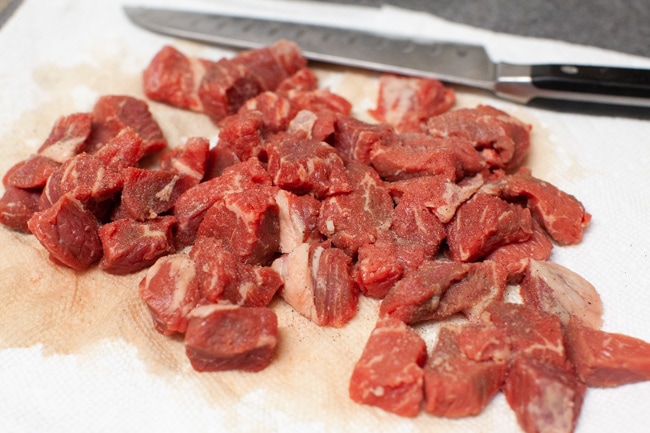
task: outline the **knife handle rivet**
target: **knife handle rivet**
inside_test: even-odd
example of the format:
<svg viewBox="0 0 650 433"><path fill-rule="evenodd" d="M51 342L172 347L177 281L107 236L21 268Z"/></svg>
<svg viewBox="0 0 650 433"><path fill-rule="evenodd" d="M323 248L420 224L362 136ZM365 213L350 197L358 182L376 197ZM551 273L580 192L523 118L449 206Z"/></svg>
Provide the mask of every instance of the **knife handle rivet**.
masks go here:
<svg viewBox="0 0 650 433"><path fill-rule="evenodd" d="M560 68L562 72L568 75L574 75L578 73L578 67L571 65L564 65Z"/></svg>

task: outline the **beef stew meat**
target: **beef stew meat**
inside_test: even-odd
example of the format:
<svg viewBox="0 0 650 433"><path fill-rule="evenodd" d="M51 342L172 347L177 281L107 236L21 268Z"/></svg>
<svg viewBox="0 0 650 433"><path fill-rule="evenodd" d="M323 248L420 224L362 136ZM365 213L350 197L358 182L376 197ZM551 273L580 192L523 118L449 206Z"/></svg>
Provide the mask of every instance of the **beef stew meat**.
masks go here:
<svg viewBox="0 0 650 433"><path fill-rule="evenodd" d="M374 327L348 379L351 400L404 416L466 417L480 414L498 392L503 392L524 432L573 432L588 387L611 387L650 379L650 344L629 336L601 331L603 306L595 288L577 274L549 260L553 247L580 243L591 217L577 198L538 178L522 165L531 145L531 126L494 107L455 108L455 91L434 80L387 75L380 77L377 107L369 112L377 122L369 123L354 116L351 102L323 87L294 42L280 41L270 46L215 60L189 57L172 46L164 46L143 71L143 88L148 99L207 116L219 127L218 143L211 147L208 138L193 135L170 149L146 101L125 95L102 95L90 112L64 115L57 120L37 153L15 163L3 178L5 191L0 201L0 223L14 231L34 234L55 263L79 272L95 266L111 274L143 272L138 294L150 313L153 326L161 334L183 338L189 363L198 371L261 371L273 362L280 335L273 302L285 302L316 326L352 327L361 295L375 300L378 312ZM418 331L439 326L437 342L428 350ZM521 303L505 302L506 285L520 285Z"/></svg>

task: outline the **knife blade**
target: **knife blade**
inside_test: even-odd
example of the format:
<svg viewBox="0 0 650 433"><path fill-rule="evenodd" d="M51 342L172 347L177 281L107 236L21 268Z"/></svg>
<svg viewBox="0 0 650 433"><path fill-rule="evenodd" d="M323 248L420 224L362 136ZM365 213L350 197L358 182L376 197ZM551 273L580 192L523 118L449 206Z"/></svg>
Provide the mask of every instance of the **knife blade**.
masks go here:
<svg viewBox="0 0 650 433"><path fill-rule="evenodd" d="M295 41L308 59L376 71L435 78L447 83L473 87L490 91L502 98L525 104L538 99L572 101L642 107L650 107L650 70L633 68L568 64L517 64L492 61L483 46L446 42L434 42L395 38L355 30L293 22L169 9L125 6L125 12L132 22L148 30L171 36L240 49L258 48L284 39Z"/></svg>

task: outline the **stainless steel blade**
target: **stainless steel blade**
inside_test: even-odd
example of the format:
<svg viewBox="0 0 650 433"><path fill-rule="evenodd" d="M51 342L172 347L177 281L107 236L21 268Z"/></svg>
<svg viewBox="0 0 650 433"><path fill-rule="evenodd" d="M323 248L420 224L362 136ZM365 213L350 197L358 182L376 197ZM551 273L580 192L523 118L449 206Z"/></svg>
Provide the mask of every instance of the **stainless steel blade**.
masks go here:
<svg viewBox="0 0 650 433"><path fill-rule="evenodd" d="M292 40L298 44L306 57L313 60L379 71L436 78L446 82L493 90L496 77L496 67L482 46L439 42L433 43L391 38L385 36L350 30L288 22L268 21L249 18L164 9L125 7L126 13L133 22L155 32L203 42L240 48L257 48L271 44L281 39Z"/></svg>

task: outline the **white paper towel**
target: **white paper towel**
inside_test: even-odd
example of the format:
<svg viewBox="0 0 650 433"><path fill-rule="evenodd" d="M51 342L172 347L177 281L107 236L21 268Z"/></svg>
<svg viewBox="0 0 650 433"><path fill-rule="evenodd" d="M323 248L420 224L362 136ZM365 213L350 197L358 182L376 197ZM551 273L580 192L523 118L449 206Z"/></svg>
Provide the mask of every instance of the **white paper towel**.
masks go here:
<svg viewBox="0 0 650 433"><path fill-rule="evenodd" d="M261 373L198 374L192 371L184 357L181 342L155 334L137 297L137 283L142 275L110 277L95 271L77 273L51 266L33 238L0 229L0 432L74 432L211 431L346 432L369 431L414 432L520 432L502 396L498 396L480 417L451 421L422 415L413 420L400 418L373 408L356 405L347 398L347 379L374 322L376 303L363 301L360 313L350 325L340 330L317 328L279 302L275 306L280 317L281 345L277 361ZM578 272L596 286L604 301L606 330L624 333L650 341L650 322L646 313L650 305L650 231L648 227L650 180L650 126L646 120L552 112L514 105L480 93L461 90L459 105L492 104L533 124L533 147L529 163L535 175L578 197L594 217L581 245L555 248L551 259ZM122 13L122 3L109 0L27 0L0 32L0 173L35 151L43 141L57 116L90 109L98 96L115 92L141 97L140 73L163 44L172 43L186 53L215 59L233 52L149 33L133 26ZM354 27L412 37L454 40L485 44L494 59L512 62L577 62L650 67L650 60L617 53L556 42L503 35L451 23L423 14L392 8L369 10L358 7L262 0L200 1L142 0L139 4L245 13ZM588 390L577 432L647 432L650 384L646 383L607 390ZM217 130L206 118L153 103L150 107L172 145L189 135L215 136ZM327 84L356 101L358 114L374 104L375 75L354 71L343 74L336 69L318 71Z"/></svg>

